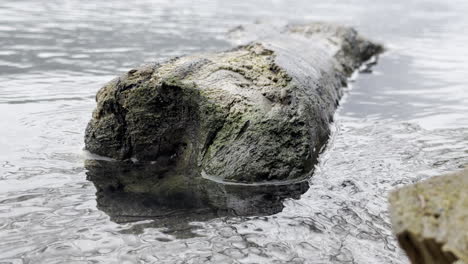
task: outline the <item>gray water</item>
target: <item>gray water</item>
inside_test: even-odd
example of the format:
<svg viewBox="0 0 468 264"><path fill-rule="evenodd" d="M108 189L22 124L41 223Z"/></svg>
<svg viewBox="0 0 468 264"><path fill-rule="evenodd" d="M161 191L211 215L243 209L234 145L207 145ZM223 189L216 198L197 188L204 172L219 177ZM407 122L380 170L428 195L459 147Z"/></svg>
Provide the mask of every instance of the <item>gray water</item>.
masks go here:
<svg viewBox="0 0 468 264"><path fill-rule="evenodd" d="M409 263L391 235L387 207L387 195L390 190L438 174L459 169L468 163L468 66L467 1L406 0L298 1L275 0L243 1L135 1L23 0L13 1L1 0L0 5L0 189L0 263ZM94 95L103 84L117 75L141 63L176 55L229 48L225 33L231 27L256 21L270 22L301 22L315 20L332 21L354 26L365 35L386 45L388 50L370 74L360 74L347 93L336 116L331 141L321 157L308 191L296 199L285 199L282 212L267 216L199 218L196 222L188 221L192 235L187 235L174 224L154 225L151 220L118 224L97 207L94 185L86 179L83 133L95 104Z"/></svg>

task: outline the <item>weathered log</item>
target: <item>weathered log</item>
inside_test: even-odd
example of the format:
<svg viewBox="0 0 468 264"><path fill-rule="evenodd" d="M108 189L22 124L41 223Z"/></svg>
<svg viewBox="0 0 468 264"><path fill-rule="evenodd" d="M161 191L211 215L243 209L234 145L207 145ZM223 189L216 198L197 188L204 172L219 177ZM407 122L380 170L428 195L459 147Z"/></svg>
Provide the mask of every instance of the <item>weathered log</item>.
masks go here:
<svg viewBox="0 0 468 264"><path fill-rule="evenodd" d="M248 44L223 52L177 57L161 63L150 64L131 70L107 84L96 94L97 106L86 130L85 141L86 149L94 153L120 160L131 160L151 164L155 175L161 178L182 175L189 178L205 176L226 181L243 182L283 181L310 177L320 151L328 140L333 115L342 94L342 87L346 85L347 77L364 62L381 51L382 47L360 37L354 29L329 24L316 23L308 25L289 26L276 34L270 34Z"/></svg>
<svg viewBox="0 0 468 264"><path fill-rule="evenodd" d="M455 263L459 264L468 263L468 168L464 171L444 176L434 177L410 186L404 187L390 194L391 216L394 231L401 246L406 252L412 263L416 264L444 264Z"/></svg>

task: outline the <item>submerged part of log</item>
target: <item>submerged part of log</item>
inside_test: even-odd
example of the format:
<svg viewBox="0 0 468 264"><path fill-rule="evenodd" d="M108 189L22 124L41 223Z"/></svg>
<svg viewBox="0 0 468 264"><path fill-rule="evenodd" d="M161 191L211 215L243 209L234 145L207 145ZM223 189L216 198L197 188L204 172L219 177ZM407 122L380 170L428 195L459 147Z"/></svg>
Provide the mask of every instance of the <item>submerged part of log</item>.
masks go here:
<svg viewBox="0 0 468 264"><path fill-rule="evenodd" d="M174 231L187 230L179 236L192 236L189 223L195 221L204 221L222 216L252 216L269 215L281 212L284 206L282 202L286 199L298 199L309 187L308 181L280 184L225 184L202 178L191 179L182 175L172 177L160 178L154 171L151 165L128 162L97 160L87 160L85 164L87 171L87 179L93 182L97 190L96 197L98 208L110 216L111 220L118 223L145 220L152 220L152 226L159 227L164 226Z"/></svg>

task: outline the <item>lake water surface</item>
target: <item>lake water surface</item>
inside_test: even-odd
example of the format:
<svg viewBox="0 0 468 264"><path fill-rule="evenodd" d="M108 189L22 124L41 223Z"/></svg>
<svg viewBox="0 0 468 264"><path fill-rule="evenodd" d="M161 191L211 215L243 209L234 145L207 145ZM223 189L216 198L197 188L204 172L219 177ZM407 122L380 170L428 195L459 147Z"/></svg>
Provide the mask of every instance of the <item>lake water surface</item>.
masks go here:
<svg viewBox="0 0 468 264"><path fill-rule="evenodd" d="M0 2L0 176L0 263L398 263L408 263L392 235L387 212L387 195L390 190L438 174L459 169L468 163L468 37L468 2L464 0L439 1L431 0L414 0L288 1L284 0L232 1L158 1L142 0L132 1L26 0L4 1ZM86 179L83 133L94 107L96 91L107 81L139 64L177 55L230 48L224 32L238 25L257 21L272 22L301 22L315 20L332 21L354 26L365 36L385 44L388 49L371 74L360 74L347 93L336 116L331 140L318 165L307 192L298 199L285 199L283 211L269 216L200 218L196 221L174 218L185 223L182 227L175 223L153 224L151 220L118 224L96 206L95 186Z"/></svg>

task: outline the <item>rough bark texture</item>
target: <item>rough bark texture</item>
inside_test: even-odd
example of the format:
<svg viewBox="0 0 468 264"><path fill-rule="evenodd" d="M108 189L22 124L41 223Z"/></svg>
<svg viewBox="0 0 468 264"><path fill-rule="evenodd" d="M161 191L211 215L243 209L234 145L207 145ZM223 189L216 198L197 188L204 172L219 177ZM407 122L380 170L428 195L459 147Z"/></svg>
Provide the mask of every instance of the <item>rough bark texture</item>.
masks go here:
<svg viewBox="0 0 468 264"><path fill-rule="evenodd" d="M96 96L97 106L86 130L85 141L86 149L94 153L120 160L137 160L141 163L151 163L155 174L162 178L182 174L187 177L207 176L227 181L242 182L256 182L305 178L311 175L318 154L328 139L329 128L348 76L365 61L381 51L381 47L361 38L354 29L328 24L316 23L307 25L286 27L281 33L264 36L258 40L225 52L178 57L164 62L146 65L132 70L104 86Z"/></svg>
<svg viewBox="0 0 468 264"><path fill-rule="evenodd" d="M412 263L423 264L468 263L468 168L461 172L444 176L434 177L425 181L400 189L392 193L390 197L392 224L400 245L406 252Z"/></svg>

